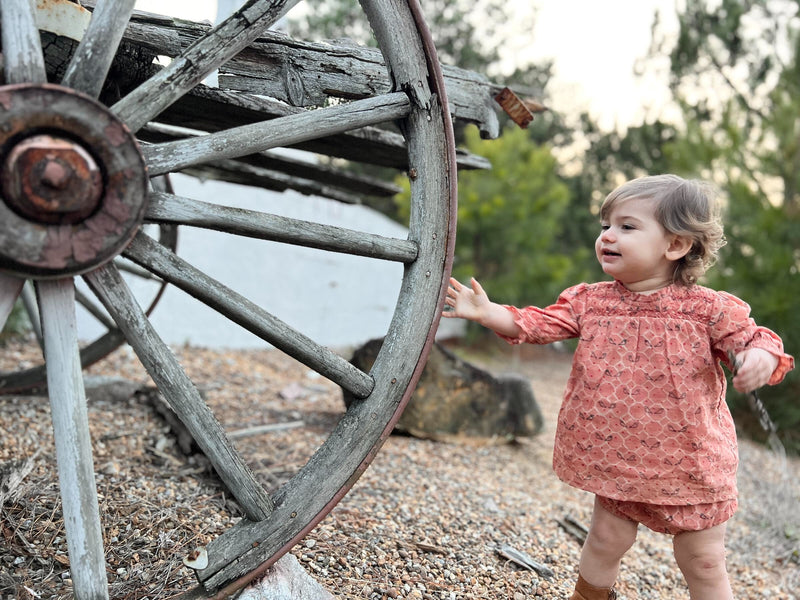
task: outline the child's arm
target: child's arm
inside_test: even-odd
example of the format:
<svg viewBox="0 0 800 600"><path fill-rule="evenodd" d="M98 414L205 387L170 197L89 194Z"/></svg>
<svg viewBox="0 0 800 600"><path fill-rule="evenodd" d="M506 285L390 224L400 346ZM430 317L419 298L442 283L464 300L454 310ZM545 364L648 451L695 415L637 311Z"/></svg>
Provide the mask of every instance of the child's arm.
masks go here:
<svg viewBox="0 0 800 600"><path fill-rule="evenodd" d="M732 380L735 389L740 392L747 393L768 383L779 362L778 357L766 350L759 348L750 348L736 355L737 373Z"/></svg>
<svg viewBox="0 0 800 600"><path fill-rule="evenodd" d="M477 280L472 278L470 287L465 286L452 277L445 302L451 309L443 311L442 316L448 318L463 318L473 321L502 335L513 337L520 335L521 330L514 320L513 315L503 306L490 301L487 295Z"/></svg>

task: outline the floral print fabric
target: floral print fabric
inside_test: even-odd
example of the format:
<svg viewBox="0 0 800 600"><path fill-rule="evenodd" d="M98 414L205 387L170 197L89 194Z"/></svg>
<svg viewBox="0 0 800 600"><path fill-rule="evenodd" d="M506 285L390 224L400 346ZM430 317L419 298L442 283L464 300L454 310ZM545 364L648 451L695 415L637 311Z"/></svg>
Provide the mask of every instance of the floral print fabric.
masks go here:
<svg viewBox="0 0 800 600"><path fill-rule="evenodd" d="M704 504L737 498L735 475L738 461L735 427L725 401L726 380L719 361L727 363L727 351L737 353L755 346L766 350L780 358L769 384L779 383L794 364L793 358L783 352L783 343L775 333L754 323L748 305L733 295L699 286L672 285L650 294L633 293L617 281L577 285L562 292L556 304L546 308L506 306L523 332L516 338L501 337L512 343L544 344L577 337L579 341L558 419L553 461L555 472L566 483L607 498L667 505Z"/></svg>

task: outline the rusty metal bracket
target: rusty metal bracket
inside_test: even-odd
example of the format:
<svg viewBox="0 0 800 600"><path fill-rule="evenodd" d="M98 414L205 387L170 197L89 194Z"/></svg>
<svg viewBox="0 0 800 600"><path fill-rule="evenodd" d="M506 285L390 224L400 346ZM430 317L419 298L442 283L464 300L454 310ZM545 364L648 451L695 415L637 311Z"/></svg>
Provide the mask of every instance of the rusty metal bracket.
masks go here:
<svg viewBox="0 0 800 600"><path fill-rule="evenodd" d="M510 88L506 87L501 92L496 95L494 99L517 125L525 130L534 119L534 114L546 111L547 107L532 100L526 100L519 98Z"/></svg>

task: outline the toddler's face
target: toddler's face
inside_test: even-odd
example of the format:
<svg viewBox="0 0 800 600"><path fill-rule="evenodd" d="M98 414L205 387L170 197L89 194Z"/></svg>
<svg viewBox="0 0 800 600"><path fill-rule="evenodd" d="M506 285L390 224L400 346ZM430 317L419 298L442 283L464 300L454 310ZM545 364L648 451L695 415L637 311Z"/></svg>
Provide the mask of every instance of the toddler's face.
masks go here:
<svg viewBox="0 0 800 600"><path fill-rule="evenodd" d="M596 241L596 254L604 272L618 280L633 291L646 291L667 285L672 279L674 268L673 261L667 258L667 253L675 236L667 232L654 216L655 203L651 200L634 198L616 203L601 224L601 232Z"/></svg>

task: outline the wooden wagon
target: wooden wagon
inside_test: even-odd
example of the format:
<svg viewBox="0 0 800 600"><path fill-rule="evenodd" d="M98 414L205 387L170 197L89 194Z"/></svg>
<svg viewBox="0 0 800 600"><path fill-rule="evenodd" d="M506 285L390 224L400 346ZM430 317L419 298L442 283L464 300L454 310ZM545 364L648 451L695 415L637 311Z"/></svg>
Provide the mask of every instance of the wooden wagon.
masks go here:
<svg viewBox="0 0 800 600"><path fill-rule="evenodd" d="M247 516L207 546L208 564L195 571L200 585L186 597L224 597L260 574L305 536L349 490L383 443L410 396L430 348L451 267L454 242L457 168L487 168L485 159L455 150L451 118L477 124L486 138L499 135L493 98L501 90L476 74L440 65L416 0L361 0L380 49L291 39L269 28L299 0L250 0L217 27L133 11L134 0L106 0L80 5L66 0L3 0L1 4L3 73L0 95L0 323L4 323L19 298L28 308L43 349L43 364L0 375L0 390L6 393L42 384L48 387L75 598L109 597L82 369L128 342ZM351 404L331 435L289 482L270 495L257 481L188 376L147 319L160 294L143 302L134 296L125 278L146 277L181 289L363 400ZM401 291L380 354L368 373L284 323L262 308L185 261L176 250L177 229L188 226L403 264ZM301 162L270 150L285 147L405 171L412 191L408 238L397 239L185 198L172 193L166 176L177 171L272 189L292 189L349 202L394 195L395 186L322 163ZM107 330L84 346L76 333L75 302L87 308ZM76 278L83 278L95 298L76 292ZM205 86L202 80L219 69L219 87Z"/></svg>

